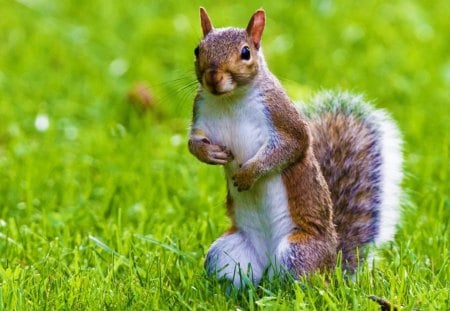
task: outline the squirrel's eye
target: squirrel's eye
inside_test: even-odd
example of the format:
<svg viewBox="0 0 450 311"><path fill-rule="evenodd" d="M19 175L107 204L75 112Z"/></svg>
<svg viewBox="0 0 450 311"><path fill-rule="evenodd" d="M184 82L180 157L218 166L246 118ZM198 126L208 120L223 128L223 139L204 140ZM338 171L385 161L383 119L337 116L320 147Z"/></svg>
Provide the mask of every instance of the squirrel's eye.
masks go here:
<svg viewBox="0 0 450 311"><path fill-rule="evenodd" d="M197 58L199 57L199 47L198 46L194 49L194 53Z"/></svg>
<svg viewBox="0 0 450 311"><path fill-rule="evenodd" d="M241 59L245 60L249 60L251 56L250 48L248 46L244 46L241 51L241 56L240 54Z"/></svg>

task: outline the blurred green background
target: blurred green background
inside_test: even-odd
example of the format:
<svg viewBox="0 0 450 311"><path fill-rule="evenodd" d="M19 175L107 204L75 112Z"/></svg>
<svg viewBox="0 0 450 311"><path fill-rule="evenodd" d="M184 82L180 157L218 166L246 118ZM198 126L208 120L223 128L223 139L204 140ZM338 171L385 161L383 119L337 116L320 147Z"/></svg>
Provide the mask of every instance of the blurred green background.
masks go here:
<svg viewBox="0 0 450 311"><path fill-rule="evenodd" d="M398 122L405 139L405 184L409 197L392 256L397 268L418 263L415 292L408 296L401 289L396 297L407 304L443 303L449 262L450 182L450 91L450 2L446 0L344 1L321 0L297 1L118 1L92 0L88 1L0 0L0 304L13 309L30 305L42 307L43 301L56 308L81 308L96 300L104 307L147 306L162 309L186 301L195 304L213 298L193 291L204 283L202 259L208 246L228 225L222 205L225 190L220 169L201 164L187 152L186 143L195 88L193 50L201 38L198 7L205 6L215 26L246 26L251 14L261 6L267 11L267 23L263 38L263 49L269 66L296 100L322 89L340 89L363 93L379 107L386 108ZM131 103L138 85L144 85L153 104L145 111ZM362 305L344 295L335 301L345 307ZM215 301L225 304L226 296Z"/></svg>

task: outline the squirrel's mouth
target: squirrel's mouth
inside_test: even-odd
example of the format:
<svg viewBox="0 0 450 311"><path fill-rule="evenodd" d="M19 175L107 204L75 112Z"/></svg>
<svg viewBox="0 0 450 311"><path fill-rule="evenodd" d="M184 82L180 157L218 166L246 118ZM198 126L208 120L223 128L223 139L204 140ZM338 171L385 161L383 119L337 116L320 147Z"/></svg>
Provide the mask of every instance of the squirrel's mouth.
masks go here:
<svg viewBox="0 0 450 311"><path fill-rule="evenodd" d="M208 88L209 92L214 95L219 96L224 95L230 93L230 91L220 91L214 88Z"/></svg>

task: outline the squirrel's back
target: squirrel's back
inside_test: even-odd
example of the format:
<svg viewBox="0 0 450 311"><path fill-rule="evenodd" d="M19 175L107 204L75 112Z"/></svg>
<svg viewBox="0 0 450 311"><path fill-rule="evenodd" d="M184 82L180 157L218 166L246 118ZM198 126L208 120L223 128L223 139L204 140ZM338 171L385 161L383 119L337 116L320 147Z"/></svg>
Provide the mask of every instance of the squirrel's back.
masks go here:
<svg viewBox="0 0 450 311"><path fill-rule="evenodd" d="M324 92L317 95L311 104L302 106L303 112L309 120L313 137L313 150L329 187L333 204L334 221L338 238L338 249L342 250L343 265L351 270L357 266L358 248L360 257L365 245L372 242L381 243L392 239L395 232L395 226L399 220L402 171L401 139L399 130L386 112L379 109L375 109L360 96L347 93Z"/></svg>

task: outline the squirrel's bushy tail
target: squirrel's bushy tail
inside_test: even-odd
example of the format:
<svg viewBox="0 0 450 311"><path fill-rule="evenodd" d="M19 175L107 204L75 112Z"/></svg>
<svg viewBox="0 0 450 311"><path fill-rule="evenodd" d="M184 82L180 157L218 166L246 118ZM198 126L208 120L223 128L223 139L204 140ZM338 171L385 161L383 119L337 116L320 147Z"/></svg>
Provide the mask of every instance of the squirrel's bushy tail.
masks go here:
<svg viewBox="0 0 450 311"><path fill-rule="evenodd" d="M402 142L400 133L395 123L385 111L373 108L362 96L345 93L324 92L315 96L311 104L302 107L303 112L310 122L313 139L313 149L329 187L333 203L334 221L338 237L339 248L342 252L343 266L351 270L356 267L358 258L358 248L360 257L365 244L372 242L381 243L393 238L400 213L400 206L402 171Z"/></svg>

